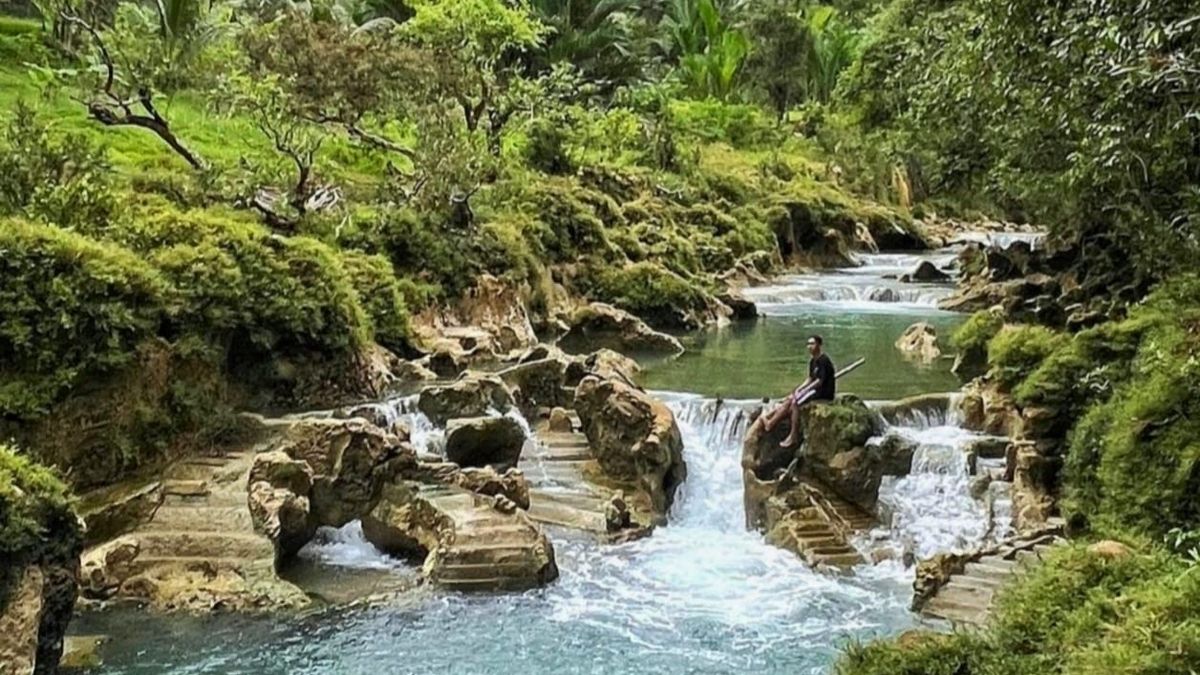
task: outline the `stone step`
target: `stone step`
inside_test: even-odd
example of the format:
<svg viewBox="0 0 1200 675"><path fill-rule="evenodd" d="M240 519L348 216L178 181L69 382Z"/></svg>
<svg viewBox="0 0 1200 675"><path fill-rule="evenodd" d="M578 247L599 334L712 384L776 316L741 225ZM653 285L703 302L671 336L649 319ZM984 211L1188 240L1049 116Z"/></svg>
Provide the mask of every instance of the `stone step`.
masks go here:
<svg viewBox="0 0 1200 675"><path fill-rule="evenodd" d="M253 532L253 523L249 510L245 505L237 506L219 506L171 504L159 508L152 520L143 527L143 531L164 530L220 531Z"/></svg>
<svg viewBox="0 0 1200 675"><path fill-rule="evenodd" d="M855 549L839 542L825 545L806 547L806 551L813 555L824 556L837 556L849 554L858 555Z"/></svg>
<svg viewBox="0 0 1200 675"><path fill-rule="evenodd" d="M444 583L448 580L475 580L493 578L525 578L530 567L526 561L510 561L512 562L462 563L450 563L439 566L434 573L434 579L439 583Z"/></svg>
<svg viewBox="0 0 1200 675"><path fill-rule="evenodd" d="M607 525L604 514L589 510L579 509L557 501L544 500L533 500L527 514L535 521L543 524L552 525L602 534L607 532Z"/></svg>
<svg viewBox="0 0 1200 675"><path fill-rule="evenodd" d="M434 582L447 590L463 592L514 591L529 589L537 585L535 580L522 577L507 577L500 576L480 578L460 579L449 578L445 579L435 579Z"/></svg>
<svg viewBox="0 0 1200 675"><path fill-rule="evenodd" d="M596 494L587 494L570 491L553 491L538 489L533 489L530 493L531 503L548 501L566 505L576 508L604 513L608 501Z"/></svg>
<svg viewBox="0 0 1200 675"><path fill-rule="evenodd" d="M201 479L178 479L163 481L163 486L164 494L168 496L181 497L190 497L190 498L207 496L210 492L210 488L205 480Z"/></svg>
<svg viewBox="0 0 1200 675"><path fill-rule="evenodd" d="M810 550L814 550L831 547L847 548L841 538L836 536L831 532L828 532L818 535L814 533L810 533L805 536L797 536L796 539L799 544Z"/></svg>
<svg viewBox="0 0 1200 675"><path fill-rule="evenodd" d="M443 567L456 567L466 565L485 565L497 566L505 564L525 564L536 559L536 552L533 547L537 544L535 538L523 544L508 544L465 546L456 546L447 551L442 557Z"/></svg>
<svg viewBox="0 0 1200 675"><path fill-rule="evenodd" d="M587 461L593 458L591 452L587 447L581 448L556 448L549 452L540 455L536 455L522 465L526 465L530 463L545 462L549 463L562 462L580 462Z"/></svg>
<svg viewBox="0 0 1200 675"><path fill-rule="evenodd" d="M528 525L521 523L507 523L485 526L463 527L456 530L453 547L485 545L498 539L503 539L527 534L535 540L536 536Z"/></svg>
<svg viewBox="0 0 1200 675"><path fill-rule="evenodd" d="M861 555L856 552L851 552L840 554L830 554L812 555L808 558L811 565L822 565L830 567L843 568L849 568L863 563L864 561Z"/></svg>
<svg viewBox="0 0 1200 675"><path fill-rule="evenodd" d="M986 557L977 561L968 563L963 570L969 573L976 573L985 575L989 574L998 575L1011 575L1017 571L1016 563L1012 561L1008 561L997 558Z"/></svg>
<svg viewBox="0 0 1200 675"><path fill-rule="evenodd" d="M986 576L979 574L964 573L960 575L955 575L952 579L957 582L967 585L979 586L994 589L998 589L1004 586L1009 580L1009 575L997 576Z"/></svg>
<svg viewBox="0 0 1200 675"><path fill-rule="evenodd" d="M984 604L989 605L994 595L995 589L991 586L972 584L963 581L963 577L956 576L951 578L951 581L944 586L939 591L939 596L944 595L950 597L957 595L965 597L969 597L977 599Z"/></svg>
<svg viewBox="0 0 1200 675"><path fill-rule="evenodd" d="M160 531L140 531L134 534L141 547L141 555L153 557L201 557L257 559L274 557L274 545L265 537L251 533L176 531L162 530Z"/></svg>
<svg viewBox="0 0 1200 675"><path fill-rule="evenodd" d="M964 604L944 599L939 595L932 599L921 611L924 615L947 620L956 623L975 625L982 625L986 622L987 614L987 609L971 604Z"/></svg>
<svg viewBox="0 0 1200 675"><path fill-rule="evenodd" d="M794 524L789 528L798 535L811 532L825 534L833 534L833 531L827 522L819 520L807 520Z"/></svg>

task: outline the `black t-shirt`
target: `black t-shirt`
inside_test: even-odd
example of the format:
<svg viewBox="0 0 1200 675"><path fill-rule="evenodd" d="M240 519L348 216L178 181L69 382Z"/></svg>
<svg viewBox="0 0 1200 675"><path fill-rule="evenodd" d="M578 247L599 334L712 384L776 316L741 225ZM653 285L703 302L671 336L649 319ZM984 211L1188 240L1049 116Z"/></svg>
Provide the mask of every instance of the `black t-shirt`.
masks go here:
<svg viewBox="0 0 1200 675"><path fill-rule="evenodd" d="M812 400L833 400L835 396L835 383L836 379L834 365L827 354L823 353L809 361L809 377L820 381L816 388Z"/></svg>

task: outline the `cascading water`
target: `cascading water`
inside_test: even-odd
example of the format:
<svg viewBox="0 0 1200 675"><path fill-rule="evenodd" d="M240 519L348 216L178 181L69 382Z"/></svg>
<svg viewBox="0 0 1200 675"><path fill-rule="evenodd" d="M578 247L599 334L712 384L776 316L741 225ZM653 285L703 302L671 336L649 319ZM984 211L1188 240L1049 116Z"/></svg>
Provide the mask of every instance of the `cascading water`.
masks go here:
<svg viewBox="0 0 1200 675"><path fill-rule="evenodd" d="M909 610L911 574L896 563L862 566L845 576L812 571L791 553L765 544L761 535L744 529L740 453L750 404L713 395L778 395L802 379L803 337L820 331L839 360L866 355L869 366L847 378L846 388L868 398L887 399L952 388L954 380L944 369L913 366L898 357L891 342L911 322L922 319L948 329L960 318L934 310L932 296L887 302L870 287L940 294L942 287L904 284L880 277L910 272L922 256L864 255L862 268L795 279L797 293L810 295L800 305L763 305L769 319L745 329L718 334L718 343L736 349L710 356L697 349L658 371L681 368L677 381L650 381L654 388L705 392L698 394L660 393L679 421L689 473L673 507L671 522L646 539L608 547L567 531L551 530L562 577L550 586L525 593L469 596L438 592L371 608L351 606L300 619L206 620L172 619L169 624L137 613L76 626L112 636L102 673L256 672L271 675L299 672L338 674L372 672L555 673L827 673L846 637L862 639L900 632L916 622ZM963 453L954 420L934 416L894 420L898 433L911 434L919 444L911 475L884 485L891 516L879 535L893 542L907 537L916 552L978 539L986 528L965 469ZM355 526L325 533L325 562L358 560L365 566L396 564L366 548ZM379 404L388 420L405 422L418 449L436 450L441 432L416 410L414 396ZM860 299L820 300L810 289L832 289L844 283ZM954 254L945 252L925 257L944 268ZM146 636L160 633L169 626L170 640L148 640ZM981 459L979 473L998 470ZM998 516L1006 505L994 500L992 510ZM994 481L988 491L1003 492Z"/></svg>

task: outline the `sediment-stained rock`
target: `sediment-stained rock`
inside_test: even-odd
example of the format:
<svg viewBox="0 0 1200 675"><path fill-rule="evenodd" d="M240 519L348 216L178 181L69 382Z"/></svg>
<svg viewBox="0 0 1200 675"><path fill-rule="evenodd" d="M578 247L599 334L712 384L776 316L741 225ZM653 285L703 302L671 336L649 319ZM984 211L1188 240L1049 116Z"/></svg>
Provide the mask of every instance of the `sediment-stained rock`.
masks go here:
<svg viewBox="0 0 1200 675"><path fill-rule="evenodd" d="M575 407L579 414L593 456L606 476L618 482L628 483L649 494L654 511L664 518L674 498L675 492L686 476L686 467L682 455L683 441L673 414L666 405L625 383L588 376L582 381L576 391Z"/></svg>
<svg viewBox="0 0 1200 675"><path fill-rule="evenodd" d="M931 362L940 357L942 353L938 340L936 329L931 325L925 322L918 322L908 327L896 341L895 346L906 356L924 362Z"/></svg>
<svg viewBox="0 0 1200 675"><path fill-rule="evenodd" d="M484 416L491 411L503 413L511 410L514 406L513 394L500 378L492 376L470 375L450 385L428 387L422 391L418 398L417 408L435 424L444 425L449 419Z"/></svg>
<svg viewBox="0 0 1200 675"><path fill-rule="evenodd" d="M313 486L309 496L312 513L318 524L340 527L367 510L374 501L382 484L405 467L415 464L415 454L410 446L361 419L317 419L298 422L289 429L282 440L272 448L307 464L313 475Z"/></svg>

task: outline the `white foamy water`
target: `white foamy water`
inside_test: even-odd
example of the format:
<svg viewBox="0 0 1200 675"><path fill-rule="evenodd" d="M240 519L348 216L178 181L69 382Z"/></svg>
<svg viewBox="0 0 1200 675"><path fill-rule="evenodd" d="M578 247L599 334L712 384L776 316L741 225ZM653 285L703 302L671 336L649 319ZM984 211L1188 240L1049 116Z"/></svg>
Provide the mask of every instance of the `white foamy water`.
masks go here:
<svg viewBox="0 0 1200 675"><path fill-rule="evenodd" d="M313 539L298 554L301 559L328 565L355 569L398 570L409 567L404 561L390 557L384 554L367 541L363 533L361 522L356 520L340 528L323 527L319 528Z"/></svg>
<svg viewBox="0 0 1200 675"><path fill-rule="evenodd" d="M885 476L880 488L878 509L881 526L869 535L875 539L888 539L923 560L939 552L965 552L1002 538L1011 530L1011 485L1001 481L992 482L979 498L972 495L972 484L984 472L978 469L988 460L977 460L977 474L970 473L968 446L981 436L957 426L930 424L930 415L917 415L920 426L893 427L892 431L917 444L909 475L903 477Z"/></svg>
<svg viewBox="0 0 1200 675"><path fill-rule="evenodd" d="M929 261L940 269L948 270L957 252L948 249L930 254L904 254L894 253L862 254L855 256L860 266L816 273L790 275L780 278L777 284L744 289L745 296L754 301L764 315L787 315L815 306L859 313L884 312L928 312L936 307L937 302L951 293L953 287L947 283L902 283L897 278L911 272L923 261Z"/></svg>

